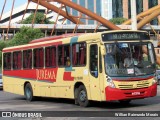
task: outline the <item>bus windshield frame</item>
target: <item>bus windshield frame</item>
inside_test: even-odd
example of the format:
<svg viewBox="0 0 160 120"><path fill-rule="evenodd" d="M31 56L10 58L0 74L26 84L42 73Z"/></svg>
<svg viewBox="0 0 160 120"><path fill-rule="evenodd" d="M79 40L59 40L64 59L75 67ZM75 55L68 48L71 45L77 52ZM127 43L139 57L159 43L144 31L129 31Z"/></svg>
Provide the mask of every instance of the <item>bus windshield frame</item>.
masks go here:
<svg viewBox="0 0 160 120"><path fill-rule="evenodd" d="M127 76L132 77L144 75L154 74L156 69L156 61L153 44L150 42L118 42L113 43L105 43L106 53L106 54L104 57L106 75L107 74L110 76L116 77L121 76ZM144 50L145 48L145 52ZM130 65L127 65L128 64Z"/></svg>

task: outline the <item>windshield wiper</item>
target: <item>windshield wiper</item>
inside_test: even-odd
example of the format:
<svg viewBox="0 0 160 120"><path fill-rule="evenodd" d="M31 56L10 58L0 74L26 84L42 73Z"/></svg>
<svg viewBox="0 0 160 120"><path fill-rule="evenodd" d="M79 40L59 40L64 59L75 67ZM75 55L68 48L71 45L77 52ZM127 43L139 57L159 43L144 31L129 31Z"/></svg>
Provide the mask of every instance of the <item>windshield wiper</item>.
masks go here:
<svg viewBox="0 0 160 120"><path fill-rule="evenodd" d="M146 73L135 73L135 75L146 75Z"/></svg>

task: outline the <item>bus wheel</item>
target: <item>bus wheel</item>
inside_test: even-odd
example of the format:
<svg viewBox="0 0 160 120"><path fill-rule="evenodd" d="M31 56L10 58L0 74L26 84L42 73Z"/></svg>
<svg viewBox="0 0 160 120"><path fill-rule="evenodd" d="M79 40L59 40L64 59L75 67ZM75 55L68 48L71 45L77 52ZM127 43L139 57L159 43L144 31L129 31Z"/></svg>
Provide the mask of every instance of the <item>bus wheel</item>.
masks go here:
<svg viewBox="0 0 160 120"><path fill-rule="evenodd" d="M120 103L124 105L126 105L130 103L132 101L130 100L119 100Z"/></svg>
<svg viewBox="0 0 160 120"><path fill-rule="evenodd" d="M86 88L82 85L81 84L79 88L78 89L78 93L77 91L78 97L77 95L78 98L77 99L80 106L85 107L89 106L89 100L88 100Z"/></svg>
<svg viewBox="0 0 160 120"><path fill-rule="evenodd" d="M33 96L33 92L32 87L30 83L27 83L24 89L24 93L25 93L26 100L31 101L33 101L34 97Z"/></svg>
<svg viewBox="0 0 160 120"><path fill-rule="evenodd" d="M78 88L75 88L74 93L75 105L79 105L78 101L77 97L78 99Z"/></svg>

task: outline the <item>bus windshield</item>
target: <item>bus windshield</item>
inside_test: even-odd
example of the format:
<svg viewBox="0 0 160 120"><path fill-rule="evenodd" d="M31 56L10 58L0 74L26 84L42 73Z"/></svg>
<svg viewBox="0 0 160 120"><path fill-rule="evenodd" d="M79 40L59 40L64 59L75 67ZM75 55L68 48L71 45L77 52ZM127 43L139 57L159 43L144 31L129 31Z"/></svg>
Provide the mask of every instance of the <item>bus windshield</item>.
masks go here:
<svg viewBox="0 0 160 120"><path fill-rule="evenodd" d="M139 42L135 43L120 43L116 42L116 43L109 44L105 44L106 50L105 61L105 65L106 73L111 76L135 76L151 74L155 72L155 58L154 49L152 43L148 42L149 43L145 43Z"/></svg>

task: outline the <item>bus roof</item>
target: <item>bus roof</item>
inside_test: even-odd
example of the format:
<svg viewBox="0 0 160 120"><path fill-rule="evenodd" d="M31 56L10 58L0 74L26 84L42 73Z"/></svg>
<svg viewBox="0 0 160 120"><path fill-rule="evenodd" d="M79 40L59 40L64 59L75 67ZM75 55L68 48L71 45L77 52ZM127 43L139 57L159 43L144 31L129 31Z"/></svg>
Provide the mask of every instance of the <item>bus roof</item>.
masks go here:
<svg viewBox="0 0 160 120"><path fill-rule="evenodd" d="M71 33L69 34L61 34L63 35L49 37L37 39L33 40L30 42L29 43L29 44L34 43L42 42L46 41L55 40L66 38L70 37L79 36L83 34L86 34L84 33Z"/></svg>
<svg viewBox="0 0 160 120"><path fill-rule="evenodd" d="M38 47L49 46L51 42L52 43L54 40L56 43L60 43L64 40L66 40L66 38L71 38L77 36L83 38L90 38L95 37L96 34L97 38L99 35L99 38L101 34L107 33L122 32L133 31L131 30L110 30L112 31L108 31L93 33L78 33L64 34L62 35L49 37L37 39L33 40L28 44L16 46L5 48L1 51L6 52L8 52L20 50L25 49L37 48ZM138 31L140 30L136 31L137 32L146 32L144 31ZM135 32L134 30L133 32Z"/></svg>
<svg viewBox="0 0 160 120"><path fill-rule="evenodd" d="M3 49L2 52L8 52L15 51L23 49L29 49L33 48L42 47L45 45L45 46L49 46L50 44L51 42L52 44L54 40L55 42L53 43L57 42L55 43L59 43L63 41L63 40L67 40L64 38L70 38L78 36L78 37L84 35L85 35L85 36L89 34L94 34L92 33L72 33L70 34L65 34L57 36L47 37L33 40L30 42L29 43L29 44L15 46L9 47Z"/></svg>

